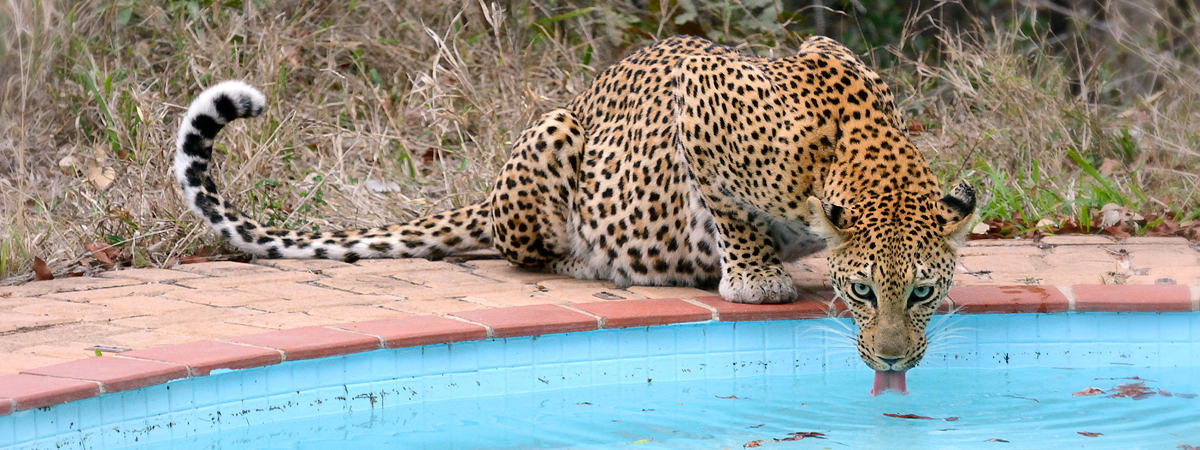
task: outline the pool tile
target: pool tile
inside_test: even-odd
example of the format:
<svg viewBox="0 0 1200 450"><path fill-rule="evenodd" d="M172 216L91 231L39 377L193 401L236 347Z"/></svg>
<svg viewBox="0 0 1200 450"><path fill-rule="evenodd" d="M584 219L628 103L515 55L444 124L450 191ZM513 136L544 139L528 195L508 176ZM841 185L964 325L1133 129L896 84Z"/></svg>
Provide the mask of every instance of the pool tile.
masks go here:
<svg viewBox="0 0 1200 450"><path fill-rule="evenodd" d="M116 392L164 383L170 380L188 377L188 368L182 365L109 356L96 357L32 369L21 373L97 381L102 383L105 392Z"/></svg>
<svg viewBox="0 0 1200 450"><path fill-rule="evenodd" d="M1083 312L1192 312L1190 292L1186 285L1074 285L1073 290L1076 301L1076 311Z"/></svg>
<svg viewBox="0 0 1200 450"><path fill-rule="evenodd" d="M951 288L949 295L955 306L961 308L961 313L972 314L999 313L1055 313L1068 311L1069 305L1067 298L1055 286L1029 285L1011 285L1009 286L959 286Z"/></svg>
<svg viewBox="0 0 1200 450"><path fill-rule="evenodd" d="M228 341L282 350L285 354L284 360L291 361L347 354L379 349L381 344L377 337L317 326L306 327L224 339Z"/></svg>
<svg viewBox="0 0 1200 450"><path fill-rule="evenodd" d="M581 334L563 334L561 341L561 361L566 363L575 362L582 362L590 360L591 356L591 339L585 335Z"/></svg>
<svg viewBox="0 0 1200 450"><path fill-rule="evenodd" d="M556 305L532 305L495 309L488 309L465 311L452 313L456 316L492 327L494 337L498 338L562 333L594 330L599 328L597 318Z"/></svg>
<svg viewBox="0 0 1200 450"><path fill-rule="evenodd" d="M615 359L620 357L620 353L618 337L623 333L619 330L601 330L594 333L589 333L589 349L588 360L608 360Z"/></svg>
<svg viewBox="0 0 1200 450"><path fill-rule="evenodd" d="M9 401L13 410L20 411L58 404L99 395L100 391L99 384L92 382L22 374L0 376L0 398Z"/></svg>
<svg viewBox="0 0 1200 450"><path fill-rule="evenodd" d="M677 353L677 343L679 340L674 332L680 327L653 327L646 329L646 333L648 345L647 350L647 355L652 357L657 356L673 355Z"/></svg>
<svg viewBox="0 0 1200 450"><path fill-rule="evenodd" d="M670 299L656 299L652 300L634 300L582 303L572 304L573 307L601 317L604 328L616 328L637 327L689 322L700 322L712 319L712 313L709 309L680 300Z"/></svg>
<svg viewBox="0 0 1200 450"><path fill-rule="evenodd" d="M564 335L550 335L532 338L538 342L531 348L531 354L534 365L558 364L562 362L564 358L563 345Z"/></svg>
<svg viewBox="0 0 1200 450"><path fill-rule="evenodd" d="M384 342L384 348L396 348L485 339L487 338L487 330L482 326L461 321L437 316L411 316L335 325L339 328L380 337Z"/></svg>
<svg viewBox="0 0 1200 450"><path fill-rule="evenodd" d="M187 365L193 377L205 376L215 369L240 369L277 364L283 361L280 353L274 350L216 341L200 341L195 342L136 350L122 353L122 357L129 357Z"/></svg>
<svg viewBox="0 0 1200 450"><path fill-rule="evenodd" d="M729 302L718 296L707 296L694 299L717 310L719 321L751 321L774 320L791 320L829 317L829 306L827 302L809 298L802 299L794 303L760 305L735 303Z"/></svg>
<svg viewBox="0 0 1200 450"><path fill-rule="evenodd" d="M423 348L420 358L421 364L421 376L425 376L450 373L452 360L451 351L448 345L432 345Z"/></svg>

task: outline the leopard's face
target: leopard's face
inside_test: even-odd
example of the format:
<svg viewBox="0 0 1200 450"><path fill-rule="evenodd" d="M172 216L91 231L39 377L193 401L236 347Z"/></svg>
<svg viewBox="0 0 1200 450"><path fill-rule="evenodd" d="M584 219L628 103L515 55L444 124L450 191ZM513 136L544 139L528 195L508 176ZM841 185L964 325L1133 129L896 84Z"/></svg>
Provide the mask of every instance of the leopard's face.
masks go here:
<svg viewBox="0 0 1200 450"><path fill-rule="evenodd" d="M924 246L911 245L914 240L906 238L916 230L885 230L874 236L854 239L831 251L829 262L835 290L850 310L859 330L856 340L858 355L871 368L878 371L906 371L916 366L925 355L927 348L926 329L931 318L945 297L951 285L956 256L955 250L947 243Z"/></svg>
<svg viewBox="0 0 1200 450"><path fill-rule="evenodd" d="M830 245L829 267L835 291L848 307L859 329L856 341L859 356L869 367L880 372L903 372L917 366L927 351L926 327L951 287L957 254L957 243L964 238L975 213L975 191L967 182L961 182L941 199L934 195L886 195L846 208L813 199L809 200L815 230L826 238Z"/></svg>

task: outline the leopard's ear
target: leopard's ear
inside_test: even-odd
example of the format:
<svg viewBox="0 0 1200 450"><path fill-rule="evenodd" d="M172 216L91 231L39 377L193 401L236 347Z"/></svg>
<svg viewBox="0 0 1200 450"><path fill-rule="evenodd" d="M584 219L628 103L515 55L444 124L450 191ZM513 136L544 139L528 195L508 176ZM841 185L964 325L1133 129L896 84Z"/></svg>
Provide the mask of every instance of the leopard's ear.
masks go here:
<svg viewBox="0 0 1200 450"><path fill-rule="evenodd" d="M839 205L828 203L815 197L809 197L807 201L809 209L809 228L826 241L828 246L832 248L839 246L848 239L852 221L849 210Z"/></svg>
<svg viewBox="0 0 1200 450"><path fill-rule="evenodd" d="M943 235L949 238L953 246L964 240L976 218L977 207L977 197L975 188L966 180L962 180L942 198L938 202L938 215L936 219L943 228Z"/></svg>

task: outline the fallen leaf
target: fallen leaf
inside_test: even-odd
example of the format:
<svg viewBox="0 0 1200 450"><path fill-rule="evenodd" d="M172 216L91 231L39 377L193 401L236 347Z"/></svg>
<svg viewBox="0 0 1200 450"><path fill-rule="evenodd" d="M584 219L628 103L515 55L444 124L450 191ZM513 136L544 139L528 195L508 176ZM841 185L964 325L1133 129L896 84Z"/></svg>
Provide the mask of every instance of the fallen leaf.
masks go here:
<svg viewBox="0 0 1200 450"><path fill-rule="evenodd" d="M580 402L576 404L579 405L592 405L592 403L588 402Z"/></svg>
<svg viewBox="0 0 1200 450"><path fill-rule="evenodd" d="M1102 433L1090 432L1076 432L1079 434L1088 437L1098 437L1103 435Z"/></svg>
<svg viewBox="0 0 1200 450"><path fill-rule="evenodd" d="M1193 399L1197 397L1197 394L1185 393L1174 393L1174 396L1186 399Z"/></svg>
<svg viewBox="0 0 1200 450"><path fill-rule="evenodd" d="M0 293L0 298L6 298L12 296L12 292L2 292L4 293Z"/></svg>
<svg viewBox="0 0 1200 450"><path fill-rule="evenodd" d="M1073 393L1072 396L1092 396L1100 394L1105 393L1105 391L1097 388L1090 387L1086 389L1078 392Z"/></svg>
<svg viewBox="0 0 1200 450"><path fill-rule="evenodd" d="M922 416L913 414L899 414L883 413L883 415L894 418L913 419L934 420L934 418L926 416Z"/></svg>
<svg viewBox="0 0 1200 450"><path fill-rule="evenodd" d="M985 442L997 442L1008 443L1009 441L1003 439L991 438L993 439L989 439Z"/></svg>
<svg viewBox="0 0 1200 450"><path fill-rule="evenodd" d="M183 256L179 258L179 264L192 264L210 262L210 259L206 257L196 256L188 255L190 256Z"/></svg>
<svg viewBox="0 0 1200 450"><path fill-rule="evenodd" d="M763 442L765 442L765 440L756 440L748 442L742 446L745 448L760 447Z"/></svg>
<svg viewBox="0 0 1200 450"><path fill-rule="evenodd" d="M960 417L956 416L950 416L952 417L947 417L943 420L948 421L958 421Z"/></svg>
<svg viewBox="0 0 1200 450"><path fill-rule="evenodd" d="M1103 233L1111 236L1117 239L1125 239L1130 237L1133 235L1130 232L1126 231L1127 225L1121 222L1114 225L1101 228L1103 229Z"/></svg>
<svg viewBox="0 0 1200 450"><path fill-rule="evenodd" d="M1177 446L1178 449L1183 450L1200 450L1200 447L1196 446L1186 445L1181 444Z"/></svg>
<svg viewBox="0 0 1200 450"><path fill-rule="evenodd" d="M649 438L647 439L643 439L632 442L627 445L634 445L645 444L653 441L653 438Z"/></svg>
<svg viewBox="0 0 1200 450"><path fill-rule="evenodd" d="M1121 166L1120 162L1116 160L1108 158L1104 158L1098 170L1101 175L1108 175Z"/></svg>
<svg viewBox="0 0 1200 450"><path fill-rule="evenodd" d="M78 161L74 156L68 155L58 161L58 165L61 171L65 175L77 175L77 166L80 165Z"/></svg>
<svg viewBox="0 0 1200 450"><path fill-rule="evenodd" d="M112 247L108 246L103 248L97 245L85 242L83 245L90 253L92 257L110 269L116 265L105 250Z"/></svg>
<svg viewBox="0 0 1200 450"><path fill-rule="evenodd" d="M1166 397L1170 397L1174 395L1173 394L1167 391L1160 389L1158 390L1158 394Z"/></svg>
<svg viewBox="0 0 1200 450"><path fill-rule="evenodd" d="M35 281L39 281L52 280L54 277L52 272L46 263L39 257L35 257L32 268L35 276Z"/></svg>
<svg viewBox="0 0 1200 450"><path fill-rule="evenodd" d="M116 175L115 171L112 167L103 165L99 162L94 162L88 165L86 172L87 180L95 185L98 189L103 190L107 188L115 179Z"/></svg>
<svg viewBox="0 0 1200 450"><path fill-rule="evenodd" d="M716 398L723 399L738 399L740 398L735 395L733 395L726 397L720 396L716 396Z"/></svg>
<svg viewBox="0 0 1200 450"><path fill-rule="evenodd" d="M364 184L365 188L373 192L381 193L392 192L397 192L401 191L400 185L392 181L384 180L368 179Z"/></svg>

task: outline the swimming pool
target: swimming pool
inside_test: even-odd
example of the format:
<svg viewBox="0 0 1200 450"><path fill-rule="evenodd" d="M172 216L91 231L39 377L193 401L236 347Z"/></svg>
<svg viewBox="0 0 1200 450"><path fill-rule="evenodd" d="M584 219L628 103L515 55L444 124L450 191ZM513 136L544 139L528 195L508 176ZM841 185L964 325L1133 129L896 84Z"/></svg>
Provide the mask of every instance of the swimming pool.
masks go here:
<svg viewBox="0 0 1200 450"><path fill-rule="evenodd" d="M1003 445L1007 448L1171 448L1200 445L1200 371L1200 313L1064 313L949 316L951 323L933 330L948 330L909 377L909 396L869 396L873 372L863 365L844 336L849 319L745 322L705 322L471 341L359 353L227 371L0 416L0 445L18 449L67 448L105 449L128 448L614 448L740 448L753 443L765 448L970 448ZM1090 387L1106 392L1084 396Z"/></svg>

